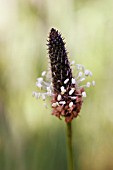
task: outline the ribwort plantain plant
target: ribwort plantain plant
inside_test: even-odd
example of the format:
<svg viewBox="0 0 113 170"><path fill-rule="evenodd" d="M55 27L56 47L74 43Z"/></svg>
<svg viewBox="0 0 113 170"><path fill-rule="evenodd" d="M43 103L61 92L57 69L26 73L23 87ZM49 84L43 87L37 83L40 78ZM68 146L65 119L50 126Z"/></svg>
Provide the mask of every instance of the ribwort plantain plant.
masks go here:
<svg viewBox="0 0 113 170"><path fill-rule="evenodd" d="M73 60L70 64L68 57L68 54L66 49L64 40L59 32L53 28L50 31L47 45L48 47L48 51L50 63L51 73L51 77L47 78L48 73L45 71L42 72L42 77L37 78L36 86L42 90L45 90L45 92L33 92L33 96L37 97L35 98L40 98L40 97L45 101L47 96L50 96L51 98L52 115L54 115L60 119L64 117L67 127L67 144L68 164L68 168L69 170L73 170L73 164L72 143L72 129L71 124L72 120L78 116L83 102L83 98L87 96L86 95L85 88L89 88L91 85L94 86L96 81L88 82L84 85L80 85L88 76L92 76L92 72L83 66L79 64L75 65ZM72 72L75 67L76 69L76 75L72 75L74 74Z"/></svg>

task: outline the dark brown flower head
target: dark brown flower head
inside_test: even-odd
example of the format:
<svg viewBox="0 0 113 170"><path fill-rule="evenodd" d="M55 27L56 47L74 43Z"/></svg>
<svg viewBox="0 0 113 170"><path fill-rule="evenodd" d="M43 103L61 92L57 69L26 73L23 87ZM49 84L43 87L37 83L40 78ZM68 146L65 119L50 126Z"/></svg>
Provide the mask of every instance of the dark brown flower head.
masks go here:
<svg viewBox="0 0 113 170"><path fill-rule="evenodd" d="M67 52L65 48L65 43L64 43L60 33L53 28L52 28L49 35L48 46L49 55L51 66L52 79L54 88L54 92L59 93L60 93L61 89L60 90L61 86L64 86L66 88L70 86L71 85L72 73L70 66L70 64L67 57ZM64 84L64 82L68 77L69 81L68 80L67 84Z"/></svg>
<svg viewBox="0 0 113 170"><path fill-rule="evenodd" d="M84 87L90 87L91 83L87 81L86 85L84 85L80 86L79 83L85 80L87 76L92 76L92 73L83 66L79 64L76 65L77 71L77 75L76 77L72 75L72 70L70 66L70 63L68 59L67 52L65 47L65 43L59 32L53 28L52 28L49 35L48 44L48 50L51 68L52 83L50 82L45 82L43 77L45 76L46 78L46 71L42 71L42 77L38 78L36 84L37 87L41 89L45 89L47 93L41 93L33 92L33 95L37 98L41 97L45 101L46 96L50 96L52 97L51 104L53 109L51 113L59 118L64 117L66 122L71 122L73 118L77 117L81 109L82 104L83 100L83 97L86 97L86 92L84 91ZM92 81L92 85L96 85L94 81Z"/></svg>

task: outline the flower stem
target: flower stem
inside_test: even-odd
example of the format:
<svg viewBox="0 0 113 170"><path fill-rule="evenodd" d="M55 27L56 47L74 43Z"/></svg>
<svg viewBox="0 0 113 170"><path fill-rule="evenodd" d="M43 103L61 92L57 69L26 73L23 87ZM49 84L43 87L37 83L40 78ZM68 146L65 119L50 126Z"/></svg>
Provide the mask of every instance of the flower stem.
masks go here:
<svg viewBox="0 0 113 170"><path fill-rule="evenodd" d="M73 160L72 147L72 129L71 122L68 122L67 125L67 158L68 166L68 170L73 170Z"/></svg>

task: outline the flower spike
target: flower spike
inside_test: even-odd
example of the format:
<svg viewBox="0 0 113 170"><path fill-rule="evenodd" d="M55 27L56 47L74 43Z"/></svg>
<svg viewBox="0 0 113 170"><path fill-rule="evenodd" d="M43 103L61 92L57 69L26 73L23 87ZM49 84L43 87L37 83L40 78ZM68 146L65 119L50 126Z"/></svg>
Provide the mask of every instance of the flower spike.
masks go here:
<svg viewBox="0 0 113 170"><path fill-rule="evenodd" d="M70 123L73 119L73 118L77 117L81 109L81 108L83 101L83 97L86 97L86 93L84 89L85 87L88 88L92 85L94 86L96 82L92 81L92 83L88 82L84 85L80 86L80 83L84 81L88 76L92 76L92 72L88 70L83 66L79 64L76 65L76 69L77 75L76 77L72 75L72 67L75 65L74 62L69 62L67 54L67 51L65 47L65 43L61 35L58 31L53 28L50 31L49 35L48 44L47 43L48 48L48 52L50 61L51 69L51 76L52 82L46 82L45 79L47 72L45 71L42 72L42 77L38 78L36 84L36 86L42 90L46 90L46 92L41 93L33 92L33 96L37 98L41 97L45 102L46 96L50 96L52 98L51 103L52 110L52 114L56 116L61 119L61 117L65 117L65 121Z"/></svg>

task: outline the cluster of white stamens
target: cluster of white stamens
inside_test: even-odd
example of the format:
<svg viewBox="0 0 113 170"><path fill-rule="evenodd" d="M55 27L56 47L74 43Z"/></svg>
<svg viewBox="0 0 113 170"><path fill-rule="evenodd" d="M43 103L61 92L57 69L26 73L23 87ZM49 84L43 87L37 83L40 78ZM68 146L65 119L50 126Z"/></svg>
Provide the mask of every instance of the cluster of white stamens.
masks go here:
<svg viewBox="0 0 113 170"><path fill-rule="evenodd" d="M78 84L79 84L84 81L85 81L88 76L92 77L91 76L93 75L91 71L87 69L85 69L85 67L79 64L76 65L77 73L78 71L76 78L75 76L75 81L76 79ZM80 86L83 87L89 88L92 84L92 86L95 86L95 81L91 81L93 82L88 82L84 85Z"/></svg>
<svg viewBox="0 0 113 170"><path fill-rule="evenodd" d="M37 79L36 85L40 90L42 92L33 92L33 97L34 95L37 99L40 98L45 101L46 97L50 96L50 97L54 95L53 91L53 87L52 82L46 81L47 73L48 72L44 71L42 73L42 77L38 78ZM91 86L95 86L95 81L89 82L88 82L84 85L80 85L80 83L84 81L88 76L92 76L92 72L91 71L84 68L85 67L79 64L78 65L77 63L76 68L77 75L71 79L71 82L73 85L76 84L76 87L79 88L84 87L89 88ZM66 93L66 90L64 86L61 86L61 94L58 94L57 98L57 102L53 103L52 102L52 107L56 107L60 105L65 105L66 103L67 102L62 100L62 96ZM69 96L68 97L72 100L73 100L77 99L77 95L78 96L81 94L76 94L76 96L74 92L75 92L76 89L75 88L71 88L69 92L68 91ZM69 82L69 78L67 77L68 78L64 81L64 85L68 83ZM82 92L81 96L84 97L86 97L86 92L84 92L86 91ZM72 101L69 104L70 109L73 105L73 102ZM72 66L72 70L74 65L74 61L72 61L70 65ZM74 95L73 97L73 93L74 93L75 97Z"/></svg>
<svg viewBox="0 0 113 170"><path fill-rule="evenodd" d="M34 92L33 91L33 96L37 98L38 100L38 98L42 98L43 101L44 99L44 102L47 96L52 96L53 95L52 90L53 92L53 87L51 82L47 82L44 80L46 76L47 72L46 74L46 71L43 71L42 73L42 77L37 78L36 85L40 90L41 90L41 92ZM43 92L42 91L45 91L47 92Z"/></svg>

